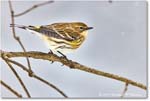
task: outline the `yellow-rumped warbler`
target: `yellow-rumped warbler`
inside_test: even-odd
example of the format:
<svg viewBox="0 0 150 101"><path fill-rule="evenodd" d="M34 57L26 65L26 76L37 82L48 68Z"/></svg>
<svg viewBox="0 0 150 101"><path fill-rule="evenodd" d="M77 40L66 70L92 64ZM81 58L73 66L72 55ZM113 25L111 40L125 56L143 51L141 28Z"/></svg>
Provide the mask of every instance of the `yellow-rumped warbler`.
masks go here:
<svg viewBox="0 0 150 101"><path fill-rule="evenodd" d="M44 41L48 47L52 52L58 52L63 54L71 52L77 49L83 43L87 36L87 30L91 29L94 27L89 27L85 24L81 22L71 22L69 23L54 23L50 25L34 26L15 25L10 25L12 26L20 28L27 30L32 33L37 35L41 37Z"/></svg>

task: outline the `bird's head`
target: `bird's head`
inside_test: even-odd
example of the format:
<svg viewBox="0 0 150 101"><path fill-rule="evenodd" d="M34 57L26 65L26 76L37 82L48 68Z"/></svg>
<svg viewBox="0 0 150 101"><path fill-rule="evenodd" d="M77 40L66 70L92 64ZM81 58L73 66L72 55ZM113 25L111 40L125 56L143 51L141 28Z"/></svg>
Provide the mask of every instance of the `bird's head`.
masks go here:
<svg viewBox="0 0 150 101"><path fill-rule="evenodd" d="M93 27L88 27L85 23L79 22L72 22L74 23L70 23L72 28L77 32L84 36L86 36L88 30L93 29Z"/></svg>
<svg viewBox="0 0 150 101"><path fill-rule="evenodd" d="M72 23L71 24L72 28L73 28L78 31L81 32L86 31L94 28L92 27L88 27L85 23L79 22L74 22Z"/></svg>

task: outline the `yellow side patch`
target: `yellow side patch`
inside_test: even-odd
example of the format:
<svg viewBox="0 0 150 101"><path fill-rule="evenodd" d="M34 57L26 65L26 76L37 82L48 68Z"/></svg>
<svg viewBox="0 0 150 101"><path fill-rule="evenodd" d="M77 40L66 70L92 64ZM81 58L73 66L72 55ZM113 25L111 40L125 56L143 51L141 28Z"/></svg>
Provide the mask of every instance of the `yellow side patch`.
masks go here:
<svg viewBox="0 0 150 101"><path fill-rule="evenodd" d="M42 26L35 26L36 29L38 29Z"/></svg>

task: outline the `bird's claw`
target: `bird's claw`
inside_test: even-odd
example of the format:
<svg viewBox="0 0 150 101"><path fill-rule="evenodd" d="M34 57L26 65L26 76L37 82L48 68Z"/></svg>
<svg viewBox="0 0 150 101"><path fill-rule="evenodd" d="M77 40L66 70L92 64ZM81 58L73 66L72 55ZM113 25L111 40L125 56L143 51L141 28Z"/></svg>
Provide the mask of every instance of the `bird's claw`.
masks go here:
<svg viewBox="0 0 150 101"><path fill-rule="evenodd" d="M51 64L55 63L53 62L55 61L51 61Z"/></svg>
<svg viewBox="0 0 150 101"><path fill-rule="evenodd" d="M53 54L52 50L51 50L47 53L49 54Z"/></svg>
<svg viewBox="0 0 150 101"><path fill-rule="evenodd" d="M67 59L66 55L65 55L59 51L56 51L63 56L60 57Z"/></svg>

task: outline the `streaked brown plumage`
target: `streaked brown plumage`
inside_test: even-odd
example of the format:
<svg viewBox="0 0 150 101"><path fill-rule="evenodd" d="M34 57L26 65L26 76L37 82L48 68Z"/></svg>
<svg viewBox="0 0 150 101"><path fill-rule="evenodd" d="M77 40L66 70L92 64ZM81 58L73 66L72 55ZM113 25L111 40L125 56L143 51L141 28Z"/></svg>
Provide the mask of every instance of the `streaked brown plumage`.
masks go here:
<svg viewBox="0 0 150 101"><path fill-rule="evenodd" d="M14 25L17 27L28 30L29 31L32 33L36 34L42 38L47 45L53 52L55 51L59 51L63 53L67 53L72 51L78 48L79 48L79 47L84 41L87 35L87 30L92 29L92 27L89 27L85 24L81 22L72 22L68 23L54 23L50 25L34 26L26 26Z"/></svg>

